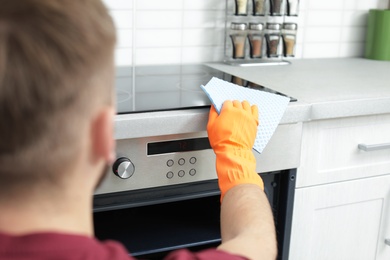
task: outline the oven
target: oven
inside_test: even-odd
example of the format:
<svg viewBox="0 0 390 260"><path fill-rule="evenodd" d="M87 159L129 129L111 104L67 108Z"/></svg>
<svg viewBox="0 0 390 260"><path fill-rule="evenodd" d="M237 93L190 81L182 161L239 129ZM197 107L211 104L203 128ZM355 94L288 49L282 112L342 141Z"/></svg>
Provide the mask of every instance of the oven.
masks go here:
<svg viewBox="0 0 390 260"><path fill-rule="evenodd" d="M122 242L132 255L140 258L159 259L174 249L186 248L196 250L217 246L220 242L220 201L215 168L215 156L208 141L206 127L210 102L199 86L206 83L214 76L231 81L244 87L256 88L260 91L276 92L259 85L213 69L203 65L182 65L127 68L119 68L117 72L117 104L118 114L115 121L115 131L117 160L110 168L94 196L94 216L95 234L100 240L112 239ZM295 123L282 123L277 128L273 136L262 154L255 154L257 162L257 171L264 180L266 193L274 214L279 250L278 259L288 259L288 255L296 174L299 160L302 125ZM292 103L297 100L290 98Z"/></svg>

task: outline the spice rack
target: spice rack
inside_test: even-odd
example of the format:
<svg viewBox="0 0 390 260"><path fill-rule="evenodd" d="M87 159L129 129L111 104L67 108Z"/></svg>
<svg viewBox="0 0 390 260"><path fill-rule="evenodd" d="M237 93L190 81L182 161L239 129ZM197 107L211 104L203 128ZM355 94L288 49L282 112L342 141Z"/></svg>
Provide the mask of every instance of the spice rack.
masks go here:
<svg viewBox="0 0 390 260"><path fill-rule="evenodd" d="M231 65L242 66L281 65L288 65L290 59L294 58L295 54L296 36L298 27L297 24L299 5L299 0L226 0L225 29L224 56L224 62Z"/></svg>

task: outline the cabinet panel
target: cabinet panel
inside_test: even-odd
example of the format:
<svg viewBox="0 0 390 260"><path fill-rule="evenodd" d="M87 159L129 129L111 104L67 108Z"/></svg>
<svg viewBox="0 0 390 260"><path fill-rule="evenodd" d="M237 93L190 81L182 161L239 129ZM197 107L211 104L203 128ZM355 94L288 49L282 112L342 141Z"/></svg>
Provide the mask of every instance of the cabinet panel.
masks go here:
<svg viewBox="0 0 390 260"><path fill-rule="evenodd" d="M321 259L375 259L378 230L380 226L383 199L375 199L377 200L366 201L334 206L318 209L313 212L313 220L314 246L310 248L310 255L320 256Z"/></svg>
<svg viewBox="0 0 390 260"><path fill-rule="evenodd" d="M390 247L384 243L385 239L390 237L390 175L317 186L297 189L295 193L295 202L293 218L290 254L290 259L295 260L314 259L318 260L327 259L331 260L344 259L364 260L371 259L381 260L390 259Z"/></svg>
<svg viewBox="0 0 390 260"><path fill-rule="evenodd" d="M316 121L304 125L303 131L302 156L302 165L298 170L297 187L301 187L368 177L390 173L390 148L372 151L364 151L358 148L359 143L369 145L390 143L390 115L380 115L382 116L361 117L333 120Z"/></svg>

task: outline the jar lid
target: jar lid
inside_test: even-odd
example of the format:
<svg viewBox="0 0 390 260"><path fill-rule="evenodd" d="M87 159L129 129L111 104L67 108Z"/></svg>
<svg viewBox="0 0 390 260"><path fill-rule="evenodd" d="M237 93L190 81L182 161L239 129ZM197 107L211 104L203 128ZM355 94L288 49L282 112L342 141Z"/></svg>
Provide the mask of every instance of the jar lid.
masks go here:
<svg viewBox="0 0 390 260"><path fill-rule="evenodd" d="M230 28L234 30L245 30L247 26L246 23L231 23L231 27Z"/></svg>
<svg viewBox="0 0 390 260"><path fill-rule="evenodd" d="M249 29L252 30L259 30L259 31L263 30L264 26L262 23L249 23Z"/></svg>
<svg viewBox="0 0 390 260"><path fill-rule="evenodd" d="M277 23L267 23L266 26L267 29L278 30L282 29L281 28L281 24Z"/></svg>
<svg viewBox="0 0 390 260"><path fill-rule="evenodd" d="M283 25L283 29L292 30L297 30L297 24L295 23L284 23Z"/></svg>

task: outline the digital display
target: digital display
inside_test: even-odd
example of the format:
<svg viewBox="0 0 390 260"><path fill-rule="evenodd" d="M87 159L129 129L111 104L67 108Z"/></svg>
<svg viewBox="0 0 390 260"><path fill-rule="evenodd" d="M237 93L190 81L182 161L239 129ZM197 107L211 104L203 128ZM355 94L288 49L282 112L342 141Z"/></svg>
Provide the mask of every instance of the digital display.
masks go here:
<svg viewBox="0 0 390 260"><path fill-rule="evenodd" d="M211 149L211 147L209 141L207 137L202 138L188 139L169 141L158 142L152 143L148 143L147 146L147 155L155 155L160 154L180 152L193 151L209 149Z"/></svg>

